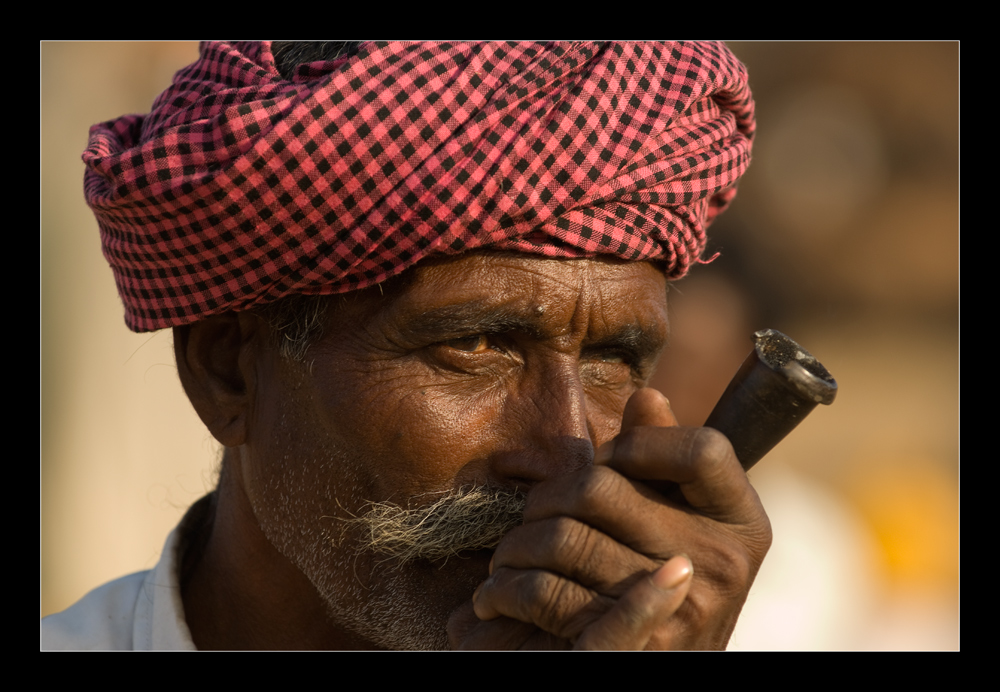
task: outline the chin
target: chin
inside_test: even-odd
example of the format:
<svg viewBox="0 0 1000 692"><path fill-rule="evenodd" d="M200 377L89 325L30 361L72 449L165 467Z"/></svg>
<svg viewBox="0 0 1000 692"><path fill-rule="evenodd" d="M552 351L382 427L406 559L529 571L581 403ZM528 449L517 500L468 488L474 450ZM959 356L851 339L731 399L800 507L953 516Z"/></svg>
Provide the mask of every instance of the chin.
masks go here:
<svg viewBox="0 0 1000 692"><path fill-rule="evenodd" d="M323 579L314 581L328 607L330 617L341 627L354 633L375 648L398 650L446 650L450 648L446 625L454 611L470 600L474 591L487 576L493 550L465 551L453 558L432 561L420 560L402 565L370 556L368 560L360 559L354 565L353 577L346 583L342 579L337 587ZM361 577L367 572L367 580Z"/></svg>

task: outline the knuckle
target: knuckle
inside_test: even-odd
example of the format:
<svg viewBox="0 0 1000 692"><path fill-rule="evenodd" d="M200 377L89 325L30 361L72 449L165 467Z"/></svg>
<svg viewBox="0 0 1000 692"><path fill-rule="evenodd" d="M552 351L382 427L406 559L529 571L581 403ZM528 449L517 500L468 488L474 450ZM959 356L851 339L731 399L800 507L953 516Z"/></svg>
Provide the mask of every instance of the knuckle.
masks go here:
<svg viewBox="0 0 1000 692"><path fill-rule="evenodd" d="M556 522L553 540L552 552L560 563L569 565L584 564L589 560L594 550L594 541L593 532L589 526L569 517L559 517Z"/></svg>
<svg viewBox="0 0 1000 692"><path fill-rule="evenodd" d="M720 432L711 428L698 428L693 431L690 446L692 462L704 472L712 472L730 466L735 461L735 454L728 438Z"/></svg>
<svg viewBox="0 0 1000 692"><path fill-rule="evenodd" d="M519 580L518 596L521 602L520 611L529 615L532 621L544 630L551 632L559 620L560 610L560 605L564 600L565 582L553 573L545 571L530 571Z"/></svg>
<svg viewBox="0 0 1000 692"><path fill-rule="evenodd" d="M523 619L531 622L541 629L558 637L575 638L595 616L592 612L594 599L596 595L555 573L538 570L523 575L518 584L519 611Z"/></svg>
<svg viewBox="0 0 1000 692"><path fill-rule="evenodd" d="M761 562L772 545L773 537L772 525L769 518L761 506L760 508L760 519L755 529L754 535L751 537L754 541L758 549L759 555Z"/></svg>
<svg viewBox="0 0 1000 692"><path fill-rule="evenodd" d="M741 541L731 540L716 546L711 556L703 566L703 575L709 582L713 593L726 599L738 596L745 597L758 571L763 556L758 556L753 549Z"/></svg>
<svg viewBox="0 0 1000 692"><path fill-rule="evenodd" d="M556 575L550 572L542 570L530 570L521 575L518 581L518 598L531 609L540 604L550 603L558 591L558 579Z"/></svg>
<svg viewBox="0 0 1000 692"><path fill-rule="evenodd" d="M607 467L589 467L586 473L580 474L575 494L576 508L584 516L590 516L602 510L606 505L619 481L620 477L615 471Z"/></svg>
<svg viewBox="0 0 1000 692"><path fill-rule="evenodd" d="M735 544L724 550L720 551L717 556L718 564L717 570L724 592L741 593L748 589L756 572L749 552L743 548L742 544Z"/></svg>

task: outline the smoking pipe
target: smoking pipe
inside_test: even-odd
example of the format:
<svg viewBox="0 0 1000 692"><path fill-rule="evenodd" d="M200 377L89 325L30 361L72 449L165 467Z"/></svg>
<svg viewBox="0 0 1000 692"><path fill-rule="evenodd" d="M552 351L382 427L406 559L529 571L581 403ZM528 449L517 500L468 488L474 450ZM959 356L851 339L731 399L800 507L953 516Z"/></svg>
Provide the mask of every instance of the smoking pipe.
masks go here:
<svg viewBox="0 0 1000 692"><path fill-rule="evenodd" d="M711 427L726 435L744 469L748 470L788 434L820 403L827 405L832 404L837 392L837 383L822 364L790 338L775 330L767 329L756 332L753 336L755 347L736 374L705 423L705 427Z"/></svg>

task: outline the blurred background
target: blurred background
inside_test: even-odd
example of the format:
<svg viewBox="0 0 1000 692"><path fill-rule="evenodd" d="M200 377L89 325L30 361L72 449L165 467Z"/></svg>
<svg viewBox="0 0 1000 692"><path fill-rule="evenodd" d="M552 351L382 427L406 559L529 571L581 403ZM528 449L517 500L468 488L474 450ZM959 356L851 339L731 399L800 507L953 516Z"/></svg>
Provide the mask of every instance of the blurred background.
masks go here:
<svg viewBox="0 0 1000 692"><path fill-rule="evenodd" d="M959 96L958 43L730 43L749 70L759 113L754 160L734 205L710 230L709 253L719 257L674 286L669 296L674 334L652 383L668 395L682 424L700 425L750 349L752 331L766 327L782 330L812 352L837 378L841 390L832 408L821 407L750 473L773 523L774 543L755 584L732 642L732 649L957 649L959 645ZM221 451L194 414L178 383L169 331L136 336L127 329L110 271L101 254L96 222L83 202L81 153L91 124L131 112L145 112L178 69L197 58L195 43L41 43L41 329L40 614L60 611L106 580L155 566L163 541L189 505L213 487Z"/></svg>

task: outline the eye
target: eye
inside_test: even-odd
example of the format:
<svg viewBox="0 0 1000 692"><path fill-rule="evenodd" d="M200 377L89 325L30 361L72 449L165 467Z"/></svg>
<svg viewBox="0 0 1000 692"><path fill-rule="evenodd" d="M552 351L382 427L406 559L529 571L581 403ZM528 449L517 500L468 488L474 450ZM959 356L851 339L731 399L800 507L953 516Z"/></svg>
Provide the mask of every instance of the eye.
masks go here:
<svg viewBox="0 0 1000 692"><path fill-rule="evenodd" d="M496 368L513 365L516 359L506 345L506 341L502 336L490 334L476 334L444 340L433 344L428 352L434 363L448 370L469 374L482 374L488 371L496 375Z"/></svg>
<svg viewBox="0 0 1000 692"><path fill-rule="evenodd" d="M602 349L585 354L584 359L597 363L611 365L619 365L631 368L638 360L635 354L619 349Z"/></svg>
<svg viewBox="0 0 1000 692"><path fill-rule="evenodd" d="M636 359L632 354L624 353L619 350L608 350L589 354L581 360L581 373L591 386L615 389L634 386L638 382L644 379L641 372L642 368L637 366Z"/></svg>
<svg viewBox="0 0 1000 692"><path fill-rule="evenodd" d="M491 344L489 338L485 335L480 334L453 339L442 342L444 346L459 351L466 353L477 354L485 353L491 349Z"/></svg>

